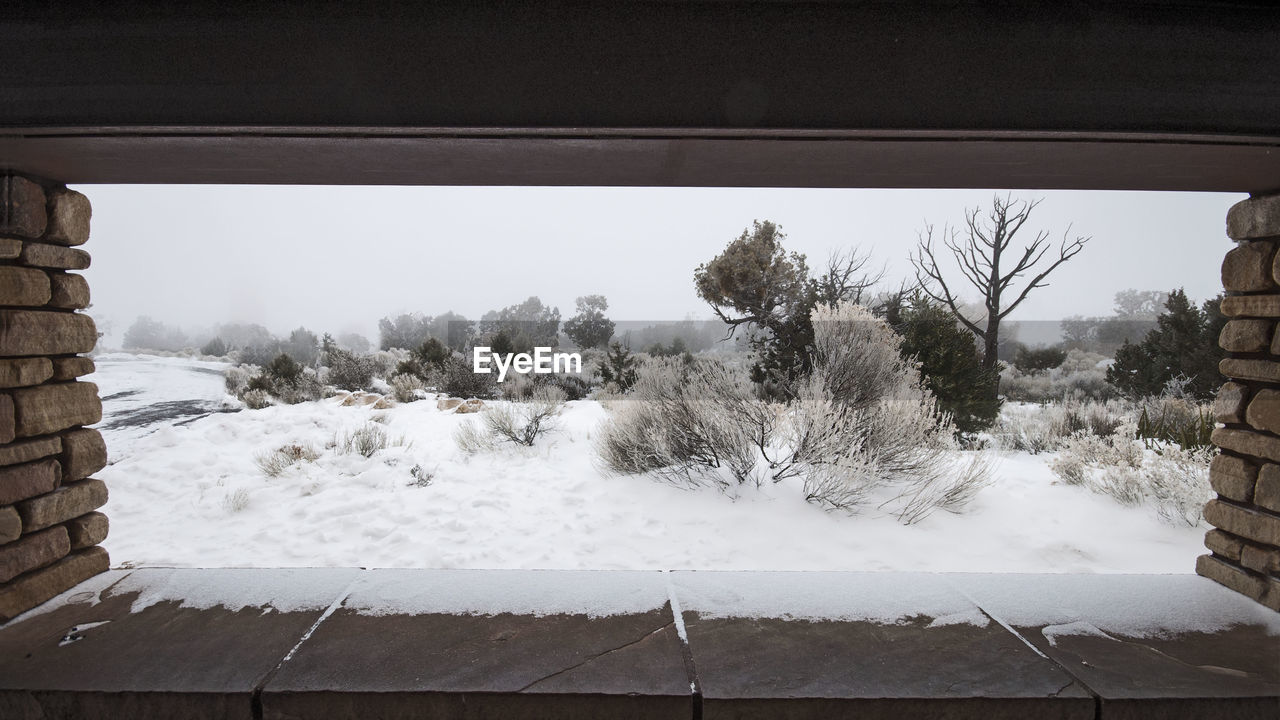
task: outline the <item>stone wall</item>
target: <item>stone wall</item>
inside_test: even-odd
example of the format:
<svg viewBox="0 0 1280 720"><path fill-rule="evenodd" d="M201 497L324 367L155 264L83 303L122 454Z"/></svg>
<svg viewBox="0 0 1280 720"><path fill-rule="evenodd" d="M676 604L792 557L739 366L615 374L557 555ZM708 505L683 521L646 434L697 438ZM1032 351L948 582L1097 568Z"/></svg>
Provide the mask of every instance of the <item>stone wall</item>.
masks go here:
<svg viewBox="0 0 1280 720"><path fill-rule="evenodd" d="M107 569L109 556L98 544L107 536L107 517L95 511L107 501L107 487L91 475L106 466L106 447L98 430L84 428L101 420L101 404L95 384L79 379L93 372L93 360L82 355L93 349L98 336L92 319L81 312L90 302L88 284L77 271L89 267L90 255L77 247L88 240L91 209L87 197L77 192L14 175L0 175L0 623Z"/></svg>
<svg viewBox="0 0 1280 720"><path fill-rule="evenodd" d="M1197 572L1248 596L1273 609L1280 610L1280 333L1275 332L1280 316L1280 194L1250 198L1231 207L1227 220L1227 234L1238 245L1228 252L1222 266L1222 281L1227 293L1221 309L1229 319L1218 341L1227 354L1219 369L1230 380L1221 389L1215 403L1216 419L1226 426L1214 431L1213 441L1223 452L1213 460L1209 477L1217 497L1206 505L1203 517L1216 528L1207 533L1204 544L1212 553L1198 558Z"/></svg>

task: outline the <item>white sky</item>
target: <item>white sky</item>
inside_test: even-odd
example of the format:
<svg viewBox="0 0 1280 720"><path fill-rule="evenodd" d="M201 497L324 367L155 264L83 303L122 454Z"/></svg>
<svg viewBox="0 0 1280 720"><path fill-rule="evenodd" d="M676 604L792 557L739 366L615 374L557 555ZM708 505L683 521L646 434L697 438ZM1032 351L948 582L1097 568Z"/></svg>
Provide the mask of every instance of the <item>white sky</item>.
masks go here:
<svg viewBox="0 0 1280 720"><path fill-rule="evenodd" d="M227 186L92 186L78 186L93 202L92 266L86 273L93 291L93 315L115 339L141 314L191 330L228 321L257 322L280 334L302 324L317 332L361 332L375 343L378 318L411 310L433 315L452 310L470 317L537 295L569 318L577 295L605 294L614 320L666 321L710 315L693 291L692 272L758 218L779 222L787 236L786 248L806 254L812 267L820 267L831 251L854 246L871 253L874 265L887 267L886 287L911 275L907 257L921 227L961 223L965 207L990 204L991 190L836 190L790 189ZM1230 246L1223 229L1227 208L1245 196L1236 194L1075 191L1014 192L1015 197L1044 199L1022 232L1028 241L1042 228L1059 242L1064 231L1093 237L1082 253L1050 275L1050 287L1035 290L1011 320L1057 320L1066 315L1109 315L1114 293L1125 288L1165 290L1181 286L1196 300L1218 293L1220 261Z"/></svg>

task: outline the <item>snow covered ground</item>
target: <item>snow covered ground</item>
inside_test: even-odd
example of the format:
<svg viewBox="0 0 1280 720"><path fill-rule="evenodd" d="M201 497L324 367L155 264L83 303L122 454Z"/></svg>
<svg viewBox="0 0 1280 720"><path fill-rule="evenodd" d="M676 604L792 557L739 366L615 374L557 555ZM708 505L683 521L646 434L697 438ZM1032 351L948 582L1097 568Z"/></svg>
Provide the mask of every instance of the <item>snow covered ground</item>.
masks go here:
<svg viewBox="0 0 1280 720"><path fill-rule="evenodd" d="M221 363L109 353L98 357L94 376L104 398L104 423L111 464L98 475L110 486L111 535L105 543L115 564L129 566L268 567L344 566L454 568L856 570L995 572L1190 573L1202 548L1203 528L1174 527L1160 521L1151 507L1128 507L1080 487L1058 484L1047 466L1053 455L1002 454L994 480L961 515L938 512L912 527L873 512L855 516L824 512L788 483L741 491L735 498L711 490L685 491L642 477L613 477L599 468L591 445L606 411L592 400L568 403L554 432L532 449L511 448L468 457L453 444L453 429L475 417L439 411L431 399L382 410L330 400L230 413L236 402L224 396ZM331 448L341 437L371 423L383 428L396 444L368 458ZM255 460L285 445L307 445L319 452L318 460L294 464L277 477L267 477Z"/></svg>

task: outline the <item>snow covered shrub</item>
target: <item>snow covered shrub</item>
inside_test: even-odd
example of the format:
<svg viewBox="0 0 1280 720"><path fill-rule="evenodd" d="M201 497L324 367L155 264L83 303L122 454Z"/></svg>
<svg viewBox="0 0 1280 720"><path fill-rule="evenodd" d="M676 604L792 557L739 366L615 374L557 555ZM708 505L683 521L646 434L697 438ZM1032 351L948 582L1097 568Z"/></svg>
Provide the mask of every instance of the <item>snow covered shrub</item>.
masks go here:
<svg viewBox="0 0 1280 720"><path fill-rule="evenodd" d="M834 307L819 305L813 312L814 338L813 373L799 389L791 418L789 462L804 467L806 499L835 509L854 510L865 503L875 489L891 488L892 496L879 505L907 524L920 521L936 508L956 512L990 481L990 466L982 455L957 468L951 460L959 450L950 418L938 412L936 401L923 383L916 367L900 357L900 339L887 324L857 304L843 303Z"/></svg>
<svg viewBox="0 0 1280 720"><path fill-rule="evenodd" d="M225 511L229 513L238 513L244 510L249 506L250 498L248 491L244 488L240 488L228 493L223 497L222 506Z"/></svg>
<svg viewBox="0 0 1280 720"><path fill-rule="evenodd" d="M1198 404L1194 399L1180 394L1176 390L1153 398L1147 398L1140 401L1141 409L1137 424L1136 435L1145 440L1148 448L1161 441L1174 443L1183 448L1206 448L1212 445L1210 437L1215 427L1214 415L1211 406Z"/></svg>
<svg viewBox="0 0 1280 720"><path fill-rule="evenodd" d="M1047 371L1024 372L1014 367L1006 367L1001 374L999 391L1007 400L1040 403L1063 399L1069 396L1102 401L1119 397L1119 392L1106 379L1106 365L1109 360L1102 355L1071 349L1062 364Z"/></svg>
<svg viewBox="0 0 1280 720"><path fill-rule="evenodd" d="M439 389L450 396L462 398L492 399L497 395L499 387L494 373L483 374L474 372L471 364L460 356L455 355L450 357L441 373Z"/></svg>
<svg viewBox="0 0 1280 720"><path fill-rule="evenodd" d="M596 389L597 384L591 380L585 371L581 374L555 373L535 376L535 383L559 389L564 395L566 400L573 401L585 399Z"/></svg>
<svg viewBox="0 0 1280 720"><path fill-rule="evenodd" d="M629 401L619 401L612 416L602 429L596 447L607 468L620 474L646 474L691 488L709 484L723 488L752 480L757 459L747 423L741 422L743 414L763 416L764 403L756 398L747 379L716 360L700 358L690 365L675 359L652 359L639 369ZM764 436L770 435L771 427L761 429Z"/></svg>
<svg viewBox="0 0 1280 720"><path fill-rule="evenodd" d="M493 450L495 446L495 442L488 432L482 429L474 422L463 422L456 429L453 435L454 442L465 455L472 455Z"/></svg>
<svg viewBox="0 0 1280 720"><path fill-rule="evenodd" d="M530 400L537 388L534 381L528 375L520 374L513 374L498 386L502 399L513 402L524 402Z"/></svg>
<svg viewBox="0 0 1280 720"><path fill-rule="evenodd" d="M270 394L263 390L257 388L252 390L247 390L240 398L249 409L262 409L273 405Z"/></svg>
<svg viewBox="0 0 1280 720"><path fill-rule="evenodd" d="M1062 401L1039 405L1008 406L993 432L1000 447L1008 450L1023 451L1036 454L1058 450L1069 438L1079 434L1094 437L1109 437L1124 423L1133 421L1136 411L1132 405L1120 400L1099 402L1069 395Z"/></svg>
<svg viewBox="0 0 1280 720"><path fill-rule="evenodd" d="M221 338L215 337L204 345L200 351L203 356L223 357L227 355L230 349L227 345Z"/></svg>
<svg viewBox="0 0 1280 720"><path fill-rule="evenodd" d="M377 363L370 357L357 355L332 344L325 348L323 361L328 370L326 379L329 384L344 390L355 391L372 389L372 382Z"/></svg>
<svg viewBox="0 0 1280 720"><path fill-rule="evenodd" d="M319 457L319 453L313 448L308 445L290 444L260 455L255 458L255 462L267 477L277 477L290 467L300 462L313 462Z"/></svg>
<svg viewBox="0 0 1280 720"><path fill-rule="evenodd" d="M532 446L539 435L551 430L554 426L554 417L562 407L565 399L564 392L552 386L542 386L535 390L527 402L489 406L481 414L480 419L491 434L499 439L526 446Z"/></svg>
<svg viewBox="0 0 1280 720"><path fill-rule="evenodd" d="M429 471L424 469L421 464L416 464L410 469L410 474L412 481L409 486L420 487L427 487L433 482L436 471L434 470Z"/></svg>
<svg viewBox="0 0 1280 720"><path fill-rule="evenodd" d="M762 481L761 472L774 482L801 477L806 500L834 509L854 511L872 502L909 525L938 508L956 512L990 481L990 467L983 457L959 463L953 426L923 384L915 365L901 357L898 337L888 325L857 305L847 302L836 307L818 306L813 313L814 338L811 375L794 387L795 399L786 407L761 401L747 379L720 363L700 358L690 365L677 360L653 360L642 366L630 402L619 403L598 439L598 450L607 468L620 473L643 473L688 486L711 484L721 487Z"/></svg>
<svg viewBox="0 0 1280 720"><path fill-rule="evenodd" d="M392 375L389 382L395 401L402 403L408 403L419 399L418 392L426 389L423 381L415 375L402 373Z"/></svg>
<svg viewBox="0 0 1280 720"><path fill-rule="evenodd" d="M338 437L335 444L339 451L344 454L358 454L367 458L372 457L375 453L388 447L392 444L386 431L377 424L369 423L352 432L344 434Z"/></svg>
<svg viewBox="0 0 1280 720"><path fill-rule="evenodd" d="M1066 441L1058 458L1051 463L1052 471L1066 483L1083 486L1095 492L1108 495L1125 505L1139 505L1149 501L1163 520L1175 524L1198 525L1201 521L1201 508L1213 496L1209 481L1209 465L1216 451L1212 448L1184 448L1172 443L1163 443L1151 449L1135 438L1136 424L1124 423L1108 436L1098 436L1080 432Z"/></svg>
<svg viewBox="0 0 1280 720"><path fill-rule="evenodd" d="M245 392L247 392L249 382L254 375L261 370L253 367L233 366L226 369L224 381L226 390L228 394L243 400Z"/></svg>

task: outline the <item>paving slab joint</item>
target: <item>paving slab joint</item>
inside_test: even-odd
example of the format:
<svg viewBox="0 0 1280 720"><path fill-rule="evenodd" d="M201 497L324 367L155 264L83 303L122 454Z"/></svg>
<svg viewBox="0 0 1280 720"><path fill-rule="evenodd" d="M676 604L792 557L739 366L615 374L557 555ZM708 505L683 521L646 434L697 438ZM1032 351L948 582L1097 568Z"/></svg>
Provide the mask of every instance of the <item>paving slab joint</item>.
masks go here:
<svg viewBox="0 0 1280 720"><path fill-rule="evenodd" d="M692 720L703 720L703 698L700 681L691 647L689 643L683 611L673 584L671 580L671 571L664 569L663 574L669 601L681 648L681 652L692 697Z"/></svg>
<svg viewBox="0 0 1280 720"><path fill-rule="evenodd" d="M1087 692L1093 698L1094 712L1094 720L1101 720L1102 714L1102 703L1101 696L1074 672L1057 660L1044 653L1019 631L999 616L985 607L962 588L954 583L947 581L952 588L975 606L979 611L1006 630L1033 651L1037 655L1059 668L1071 681L1050 696L1057 697L1073 683L1077 684Z"/></svg>
<svg viewBox="0 0 1280 720"><path fill-rule="evenodd" d="M255 685L251 694L251 710L254 720L264 720L264 711L262 697L265 688L285 665L328 618L339 609L359 581L364 577L366 570L362 569L339 594L336 598L307 630L302 635L294 645Z"/></svg>

